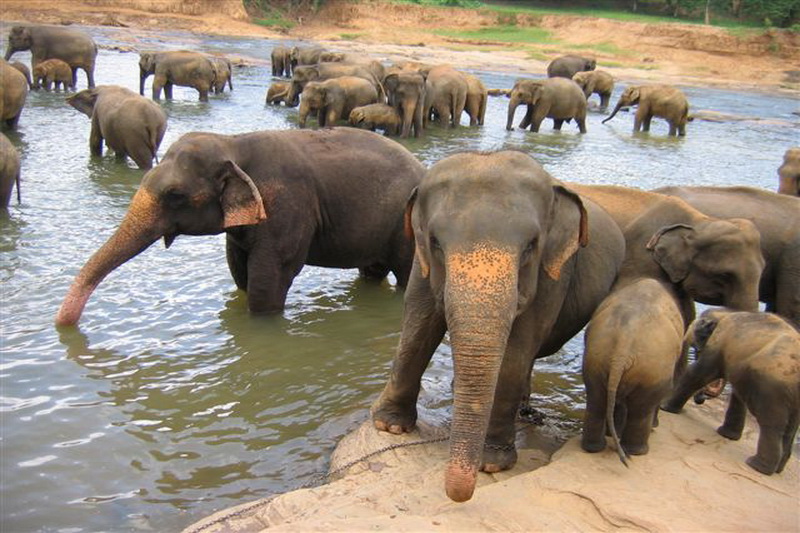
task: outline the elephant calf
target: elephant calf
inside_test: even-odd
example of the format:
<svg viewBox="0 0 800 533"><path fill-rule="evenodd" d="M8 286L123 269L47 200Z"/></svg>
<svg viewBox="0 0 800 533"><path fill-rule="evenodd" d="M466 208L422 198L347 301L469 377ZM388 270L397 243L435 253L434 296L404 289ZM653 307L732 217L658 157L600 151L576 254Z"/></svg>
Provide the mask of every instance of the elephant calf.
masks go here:
<svg viewBox="0 0 800 533"><path fill-rule="evenodd" d="M314 111L317 115L319 127L334 126L338 120L348 118L354 108L377 102L378 94L373 84L363 78L352 76L343 76L319 82L309 82L302 91L299 113L299 124L301 128L305 127L308 115Z"/></svg>
<svg viewBox="0 0 800 533"><path fill-rule="evenodd" d="M508 110L506 130L511 130L515 111L520 104L527 104L526 114L519 126L522 130L530 126L531 132L538 132L542 121L546 118L553 118L554 130L560 130L564 122L575 118L581 133L586 133L586 124L587 102L582 90L574 81L559 76L542 80L521 79L517 80L509 95L510 100Z"/></svg>
<svg viewBox="0 0 800 533"><path fill-rule="evenodd" d="M271 105L277 105L283 102L288 105L288 97L291 85L290 82L284 81L275 81L269 86L266 96L265 103Z"/></svg>
<svg viewBox="0 0 800 533"><path fill-rule="evenodd" d="M33 67L31 88L37 89L43 86L46 91L50 91L51 87L55 90L59 90L60 86L64 91L68 88L74 90L75 86L73 80L72 70L67 62L57 59L49 59L39 63Z"/></svg>
<svg viewBox="0 0 800 533"><path fill-rule="evenodd" d="M664 118L669 123L669 136L683 135L687 134L685 130L688 120L689 104L683 92L675 87L663 85L628 86L620 97L612 113L601 122L605 123L612 119L622 107L638 105L634 121L634 133L641 131L649 132L651 120L654 116Z"/></svg>
<svg viewBox="0 0 800 533"><path fill-rule="evenodd" d="M370 105L356 107L350 113L349 118L349 122L352 126L367 128L374 132L376 128L381 129L388 135L399 135L402 121L398 111L391 106L381 103L368 104Z"/></svg>
<svg viewBox="0 0 800 533"><path fill-rule="evenodd" d="M102 145L104 138L107 146L113 150L119 158L130 156L142 170L152 168L152 163L165 133L167 124L167 117L159 105L123 87L110 85L104 85L81 91L67 99L68 103L91 118L90 149L93 155L102 155Z"/></svg>
<svg viewBox="0 0 800 533"><path fill-rule="evenodd" d="M785 153L783 163L778 169L779 179L779 186L778 193L794 196L800 196L800 147L789 148Z"/></svg>
<svg viewBox="0 0 800 533"><path fill-rule="evenodd" d="M20 159L19 154L16 148L4 134L0 133L0 209L4 209L8 206L14 185L16 182L17 196L17 201L21 202L20 185Z"/></svg>
<svg viewBox="0 0 800 533"><path fill-rule="evenodd" d="M791 454L800 421L800 333L776 314L757 312L739 312L726 309L712 309L703 313L690 327L685 338L697 348L697 360L681 378L675 392L662 408L676 414L696 391L716 379L725 378L731 383L733 390L723 425L716 430L721 436L737 441L742 435L747 409L755 416L760 428L756 454L745 461L752 468L767 475L782 472Z"/></svg>
<svg viewBox="0 0 800 533"><path fill-rule="evenodd" d="M615 84L614 79L608 72L597 70L591 71L582 71L575 74L572 79L581 87L587 99L593 94L599 95L601 100L600 107L605 110L609 103Z"/></svg>

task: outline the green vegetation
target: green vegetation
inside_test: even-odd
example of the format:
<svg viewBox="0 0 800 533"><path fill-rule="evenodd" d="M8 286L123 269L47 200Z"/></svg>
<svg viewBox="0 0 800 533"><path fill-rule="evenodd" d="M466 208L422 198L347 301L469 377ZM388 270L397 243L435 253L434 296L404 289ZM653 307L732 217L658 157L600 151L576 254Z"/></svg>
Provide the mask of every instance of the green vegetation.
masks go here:
<svg viewBox="0 0 800 533"><path fill-rule="evenodd" d="M510 43L544 43L553 42L549 32L543 29L535 27L501 26L495 26L473 30L467 30L463 31L453 30L438 30L433 33L439 35L472 40L505 42Z"/></svg>
<svg viewBox="0 0 800 533"><path fill-rule="evenodd" d="M343 33L339 34L340 38L344 40L348 40L352 41L357 40L364 35L362 34L364 33Z"/></svg>

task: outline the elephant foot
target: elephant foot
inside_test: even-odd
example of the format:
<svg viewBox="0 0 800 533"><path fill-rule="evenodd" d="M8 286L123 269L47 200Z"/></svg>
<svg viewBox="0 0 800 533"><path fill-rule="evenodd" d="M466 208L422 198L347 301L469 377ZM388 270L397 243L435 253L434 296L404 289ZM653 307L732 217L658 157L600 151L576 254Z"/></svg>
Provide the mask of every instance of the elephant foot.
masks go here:
<svg viewBox="0 0 800 533"><path fill-rule="evenodd" d="M647 443L633 444L622 443L623 448L628 455L646 455L649 451L649 446Z"/></svg>
<svg viewBox="0 0 800 533"><path fill-rule="evenodd" d="M545 421L545 414L531 406L528 402L521 402L517 417L524 422L539 426L544 425Z"/></svg>
<svg viewBox="0 0 800 533"><path fill-rule="evenodd" d="M668 412L675 413L681 413L683 406L683 404L679 404L674 402L670 402L668 401L660 406L660 409Z"/></svg>
<svg viewBox="0 0 800 533"><path fill-rule="evenodd" d="M767 475L771 475L775 472L775 468L774 464L769 464L761 459L756 455L750 457L746 460L746 464L755 470L763 474Z"/></svg>
<svg viewBox="0 0 800 533"><path fill-rule="evenodd" d="M718 434L730 440L736 441L740 439L742 434L742 429L735 429L729 428L723 425L718 428L717 431Z"/></svg>
<svg viewBox="0 0 800 533"><path fill-rule="evenodd" d="M480 469L487 473L495 473L513 468L517 460L517 453L514 445L501 445L485 444L483 454L483 463Z"/></svg>
<svg viewBox="0 0 800 533"><path fill-rule="evenodd" d="M581 448L585 451L589 453L597 453L603 451L606 447L606 439L599 440L586 438L584 437L581 441Z"/></svg>
<svg viewBox="0 0 800 533"><path fill-rule="evenodd" d="M416 424L417 414L415 406L410 409L405 408L390 402L378 402L373 409L372 415L373 423L376 429L398 435L403 433L407 433L414 429Z"/></svg>

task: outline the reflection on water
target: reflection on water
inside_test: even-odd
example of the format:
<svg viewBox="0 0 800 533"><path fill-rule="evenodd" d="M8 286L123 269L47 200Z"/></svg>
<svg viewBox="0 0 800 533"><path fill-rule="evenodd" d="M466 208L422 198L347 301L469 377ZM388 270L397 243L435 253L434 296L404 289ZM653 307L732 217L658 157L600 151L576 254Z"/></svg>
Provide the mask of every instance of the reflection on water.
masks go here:
<svg viewBox="0 0 800 533"><path fill-rule="evenodd" d="M0 216L0 394L3 531L177 530L222 507L292 489L325 470L328 455L338 439L368 417L368 407L383 385L399 335L403 298L390 281L375 285L358 279L355 271L307 268L295 279L282 317L252 317L246 311L246 296L235 288L226 266L223 236L179 237L168 251L159 242L108 276L89 301L78 329L53 327L55 312L79 267L116 228L143 174L132 162L120 162L111 154L91 158L88 147L89 120L64 102L64 93L31 92L17 132L8 135L22 154L23 201ZM742 184L776 189L776 171L786 147L796 143L797 103L789 98L693 88L687 90L692 107L775 120L769 123L690 123L686 138L667 138L667 125L655 119L650 134L631 135L632 113L622 113L604 126L600 112L589 113L587 135L579 135L572 124L555 133L548 119L539 133L505 130L506 98L490 98L484 128L430 129L424 138L401 141L427 165L458 151L515 148L532 154L557 178L590 183L619 183L647 188L679 183ZM297 109L264 106L264 94L270 82L268 59L273 42L257 39L205 38L177 33L170 41L155 33L133 36L123 29L90 28L101 46L96 79L138 90L138 56L101 47L120 43L144 48L194 48L248 58L249 66L234 71L234 91L199 103L195 90L175 88L175 100L161 102L170 119L160 156L184 133L197 130L230 133L296 127ZM581 337L576 338L555 356L537 362L533 402L569 433L577 431L583 406L580 372ZM452 368L447 345L436 352L423 383L421 417L447 422ZM488 87L510 88L517 76L478 72ZM0 26L0 41L5 42L8 26ZM13 58L30 61L27 52Z"/></svg>

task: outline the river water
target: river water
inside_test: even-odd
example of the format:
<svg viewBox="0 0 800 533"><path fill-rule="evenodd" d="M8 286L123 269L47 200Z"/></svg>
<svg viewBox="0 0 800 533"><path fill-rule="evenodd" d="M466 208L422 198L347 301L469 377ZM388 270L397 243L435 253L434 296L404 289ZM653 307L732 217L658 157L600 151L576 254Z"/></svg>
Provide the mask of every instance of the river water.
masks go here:
<svg viewBox="0 0 800 533"><path fill-rule="evenodd" d="M158 244L112 273L94 293L77 328L55 329L54 316L75 274L121 220L144 172L113 157L91 158L88 151L89 119L65 104L63 93L31 92L17 131L8 135L22 154L23 200L0 216L0 417L1 531L177 531L216 510L296 488L326 469L329 453L342 436L368 418L368 408L384 384L399 335L403 299L391 279L381 285L361 283L355 271L306 267L294 282L282 317L251 317L246 310L246 295L236 290L225 261L224 236L180 237L168 251ZM573 124L553 133L548 119L539 134L505 130L507 99L490 97L485 127L452 130L430 129L424 138L401 141L427 165L457 151L517 148L532 154L557 178L587 183L612 183L648 188L671 184L742 184L776 190L778 167L785 149L798 143L798 100L783 96L686 87L691 107L767 120L759 122L692 122L685 138L666 138L667 125L656 118L651 134L632 136L632 114L621 113L605 126L599 113L589 114L587 135L579 135ZM160 154L184 133L197 130L230 133L297 127L297 110L263 105L270 79L269 54L274 42L268 40L137 33L105 28L87 28L101 47L95 74L99 84L119 84L138 91L138 54L112 49L117 44L145 49L187 48L248 58L248 65L234 70L234 90L198 103L196 91L175 87L175 100L162 103L170 121ZM583 404L579 337L557 354L536 364L534 404L569 435L578 431ZM447 345L440 347L425 377L420 402L421 417L445 423L449 416L451 365ZM511 88L516 75L477 72L489 88ZM31 61L28 53L16 53L12 60ZM0 25L4 44L9 29ZM78 88L87 86L81 71Z"/></svg>

